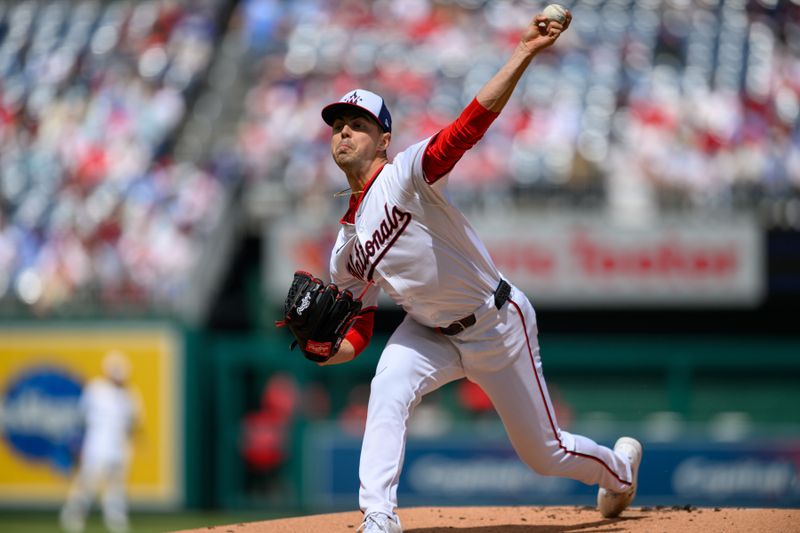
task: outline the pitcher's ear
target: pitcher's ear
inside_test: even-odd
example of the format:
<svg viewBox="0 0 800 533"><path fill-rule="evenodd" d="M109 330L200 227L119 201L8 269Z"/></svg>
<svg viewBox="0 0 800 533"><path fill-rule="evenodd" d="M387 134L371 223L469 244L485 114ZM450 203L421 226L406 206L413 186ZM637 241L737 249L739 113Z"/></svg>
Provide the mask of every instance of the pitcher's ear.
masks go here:
<svg viewBox="0 0 800 533"><path fill-rule="evenodd" d="M383 151L386 151L391 141L391 133L389 132L384 132L381 136L381 141L378 148Z"/></svg>

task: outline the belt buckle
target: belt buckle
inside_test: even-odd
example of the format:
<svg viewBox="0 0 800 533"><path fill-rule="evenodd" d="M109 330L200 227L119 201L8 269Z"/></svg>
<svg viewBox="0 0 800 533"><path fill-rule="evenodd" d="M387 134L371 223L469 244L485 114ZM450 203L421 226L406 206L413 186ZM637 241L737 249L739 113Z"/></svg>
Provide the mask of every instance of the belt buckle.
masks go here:
<svg viewBox="0 0 800 533"><path fill-rule="evenodd" d="M466 328L462 323L461 321L457 321L452 324L447 328L448 332L448 335L456 335L461 332L465 330Z"/></svg>

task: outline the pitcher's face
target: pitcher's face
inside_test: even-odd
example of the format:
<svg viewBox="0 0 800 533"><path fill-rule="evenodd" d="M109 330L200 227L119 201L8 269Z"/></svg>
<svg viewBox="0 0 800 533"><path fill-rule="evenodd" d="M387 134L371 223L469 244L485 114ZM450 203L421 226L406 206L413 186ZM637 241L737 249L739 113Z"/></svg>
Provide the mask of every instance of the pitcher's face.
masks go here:
<svg viewBox="0 0 800 533"><path fill-rule="evenodd" d="M380 151L385 151L388 146L389 134L383 132L377 123L369 117L359 113L347 113L335 119L332 126L331 149L332 156L339 167L345 169L357 165L372 161Z"/></svg>

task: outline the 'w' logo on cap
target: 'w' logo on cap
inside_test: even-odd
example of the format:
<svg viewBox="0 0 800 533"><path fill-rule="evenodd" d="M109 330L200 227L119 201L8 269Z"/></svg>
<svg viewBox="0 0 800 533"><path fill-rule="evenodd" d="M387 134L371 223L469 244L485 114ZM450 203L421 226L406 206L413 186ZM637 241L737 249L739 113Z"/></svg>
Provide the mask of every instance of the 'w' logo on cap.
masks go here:
<svg viewBox="0 0 800 533"><path fill-rule="evenodd" d="M364 99L358 95L357 91L354 91L352 94L343 99L343 102L352 104L356 104Z"/></svg>

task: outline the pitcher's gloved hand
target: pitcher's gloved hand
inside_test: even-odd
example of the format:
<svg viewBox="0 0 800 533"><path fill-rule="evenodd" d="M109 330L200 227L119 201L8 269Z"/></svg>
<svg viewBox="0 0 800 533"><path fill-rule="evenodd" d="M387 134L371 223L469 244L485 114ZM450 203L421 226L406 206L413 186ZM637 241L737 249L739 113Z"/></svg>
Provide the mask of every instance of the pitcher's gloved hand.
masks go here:
<svg viewBox="0 0 800 533"><path fill-rule="evenodd" d="M304 271L296 271L284 305L284 319L275 324L280 327L287 326L295 338L291 346L299 345L305 357L315 362L323 362L337 353L343 339L362 307L361 301L354 299L352 293L347 290L340 291L334 283L326 285L319 279Z"/></svg>

